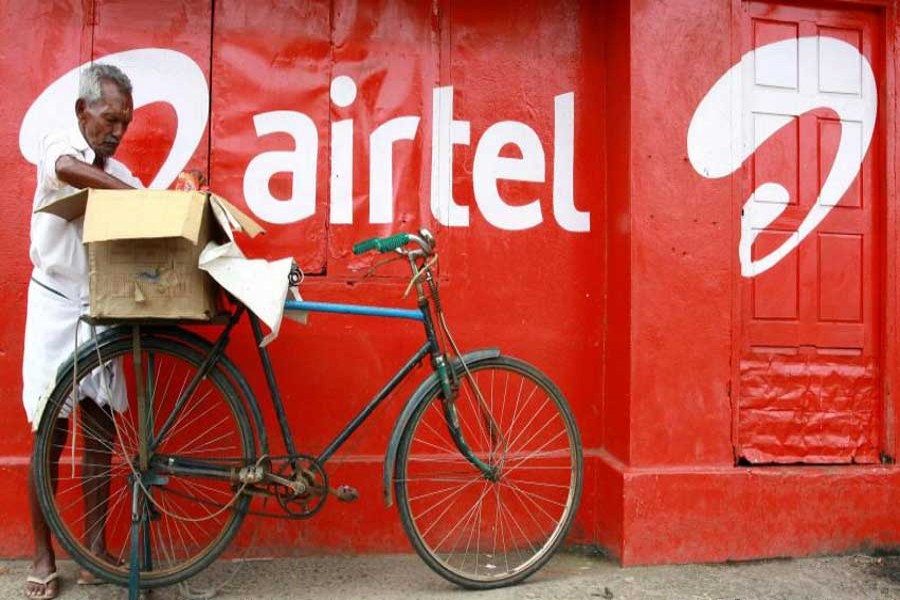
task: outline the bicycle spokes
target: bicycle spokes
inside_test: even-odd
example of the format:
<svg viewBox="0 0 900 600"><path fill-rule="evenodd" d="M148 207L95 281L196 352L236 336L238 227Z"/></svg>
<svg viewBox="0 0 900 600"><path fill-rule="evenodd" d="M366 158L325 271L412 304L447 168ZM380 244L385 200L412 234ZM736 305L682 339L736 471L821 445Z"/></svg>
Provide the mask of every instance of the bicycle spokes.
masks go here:
<svg viewBox="0 0 900 600"><path fill-rule="evenodd" d="M67 551L86 568L104 578L126 585L132 556L138 556L142 585L167 585L203 568L223 549L241 522L248 498L239 494L240 487L221 474L255 463L253 437L241 401L224 375L215 369L199 382L191 393L185 394L204 357L191 347L173 340L149 336L141 338L141 351L135 361L131 339L126 338L81 362L75 388L90 397L81 400L74 410L78 418L72 420L71 381L47 403L47 417L60 432L50 444L47 439L38 444L35 452L42 466L42 508ZM170 456L191 464L194 471L171 469ZM99 408L91 398L106 398L105 408ZM143 411L139 410L137 397L143 391ZM164 435L160 435L160 425L170 423ZM158 441L154 449L148 443L155 436ZM186 398L177 411L178 398ZM131 515L136 514L137 529Z"/></svg>
<svg viewBox="0 0 900 600"><path fill-rule="evenodd" d="M580 489L581 457L577 431L565 401L551 383L527 364L501 357L472 364L473 387L482 391L482 402L464 385L454 405L457 425L449 424L444 403L437 395L423 402L408 425L401 446L396 487L402 520L419 554L441 575L465 587L495 587L517 581L536 571L550 556L570 526ZM481 472L478 462L491 464L492 477ZM454 433L456 429L466 441L462 449ZM477 462L464 453L467 447Z"/></svg>

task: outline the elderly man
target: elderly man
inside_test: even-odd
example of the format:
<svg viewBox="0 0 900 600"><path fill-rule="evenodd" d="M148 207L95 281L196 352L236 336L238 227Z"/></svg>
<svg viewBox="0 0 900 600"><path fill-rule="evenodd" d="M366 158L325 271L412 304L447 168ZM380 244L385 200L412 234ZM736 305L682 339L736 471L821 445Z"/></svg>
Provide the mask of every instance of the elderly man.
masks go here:
<svg viewBox="0 0 900 600"><path fill-rule="evenodd" d="M57 366L72 352L77 327L87 327L78 321L88 302L88 269L86 253L81 240L82 220L69 222L53 215L38 213L32 215L30 257L34 266L29 286L23 362L23 402L29 422L34 420L40 399L52 384ZM42 142L34 201L34 209L73 192L78 188L127 189L143 186L124 165L112 158L132 120L133 108L131 83L126 75L115 66L94 64L81 73L78 98L75 104L77 127L48 135ZM103 450L104 439L112 439L110 405L117 409L123 400L121 392L113 391L108 399L101 391L111 386L82 385L78 396L93 399L80 402L82 429L90 428L96 434L83 436L83 478L94 483L85 487L85 545L98 555L105 556L105 516L109 490L109 453ZM32 476L29 469L28 492L36 548L32 570L25 587L27 598L44 599L54 598L59 592L55 558L49 529L40 509ZM64 420L56 432L58 449L66 442L67 426ZM89 573L81 572L79 583L90 583L94 581ZM80 339L87 339L88 331L79 331ZM122 390L122 385L113 385L112 390Z"/></svg>

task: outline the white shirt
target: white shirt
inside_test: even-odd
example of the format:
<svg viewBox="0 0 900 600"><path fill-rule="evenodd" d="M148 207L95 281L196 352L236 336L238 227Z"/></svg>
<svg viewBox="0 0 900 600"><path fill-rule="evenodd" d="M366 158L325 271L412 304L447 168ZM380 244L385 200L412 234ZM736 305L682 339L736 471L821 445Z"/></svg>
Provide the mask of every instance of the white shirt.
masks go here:
<svg viewBox="0 0 900 600"><path fill-rule="evenodd" d="M89 276L86 251L82 241L83 217L70 222L58 216L45 213L32 213L30 233L30 257L34 266L33 277L41 283L61 293L69 299L80 303L87 301ZM61 156L68 155L89 164L93 163L95 154L81 133L76 123L70 131L58 131L48 134L41 142L40 157L37 167L37 183L33 204L34 210L54 200L76 192L77 188L60 181L56 174L56 162ZM109 157L104 168L105 172L134 187L143 188L141 181L135 177L125 165Z"/></svg>

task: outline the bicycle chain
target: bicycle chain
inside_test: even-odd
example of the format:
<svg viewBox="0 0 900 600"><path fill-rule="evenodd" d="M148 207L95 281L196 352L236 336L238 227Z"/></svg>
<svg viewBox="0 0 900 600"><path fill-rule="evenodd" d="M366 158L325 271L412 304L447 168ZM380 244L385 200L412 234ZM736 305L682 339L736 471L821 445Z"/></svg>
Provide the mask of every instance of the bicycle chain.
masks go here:
<svg viewBox="0 0 900 600"><path fill-rule="evenodd" d="M285 465L280 466L279 472L290 466L291 461L303 460L312 465L315 471L321 475L321 483L316 484L320 495L316 495L317 502L312 508L299 512L295 512L284 505L282 496L278 491L268 490L264 492L263 498L274 497L282 508L282 512L252 510L248 509L243 512L248 515L291 520L303 520L311 517L321 509L328 496L328 480L325 471L314 457L300 454L265 457L267 461L272 462L286 461ZM231 502L218 502L165 487L164 492L205 505L217 508L227 507ZM245 492L252 495L263 490L252 485L248 485ZM230 459L221 459L209 458L207 462L234 462ZM289 492L285 491L284 500L288 504L298 500L287 496ZM268 485L267 488L284 487L274 483ZM302 470L299 475L304 475ZM273 468L272 472L276 472Z"/></svg>

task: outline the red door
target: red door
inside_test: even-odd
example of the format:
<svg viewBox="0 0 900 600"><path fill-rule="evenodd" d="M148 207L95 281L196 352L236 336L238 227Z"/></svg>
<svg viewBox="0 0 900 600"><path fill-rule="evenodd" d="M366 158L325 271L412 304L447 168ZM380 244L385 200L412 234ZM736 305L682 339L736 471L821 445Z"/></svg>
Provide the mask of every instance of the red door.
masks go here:
<svg viewBox="0 0 900 600"><path fill-rule="evenodd" d="M882 409L879 359L881 242L879 220L882 204L877 98L882 33L879 13L862 10L825 10L756 2L744 4L742 18L742 57L753 51L752 60L744 60L741 84L742 144L755 148L741 171L741 229L740 334L737 338L738 400L736 419L736 455L749 463L870 463L879 460Z"/></svg>

